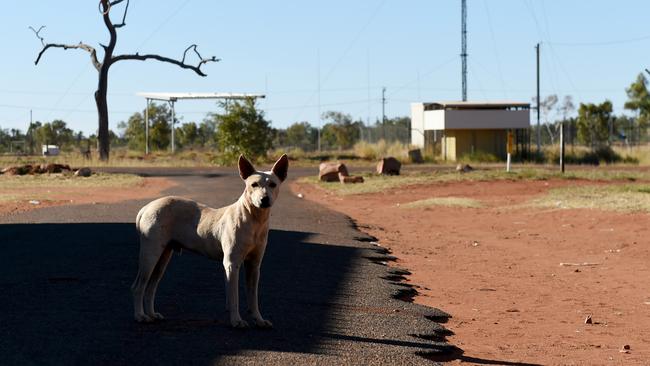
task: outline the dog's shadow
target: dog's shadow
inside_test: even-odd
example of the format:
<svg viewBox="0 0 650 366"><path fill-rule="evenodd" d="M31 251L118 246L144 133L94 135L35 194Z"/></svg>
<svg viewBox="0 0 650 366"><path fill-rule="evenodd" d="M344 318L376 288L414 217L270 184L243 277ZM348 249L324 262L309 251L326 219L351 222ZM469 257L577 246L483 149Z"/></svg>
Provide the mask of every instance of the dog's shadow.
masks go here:
<svg viewBox="0 0 650 366"><path fill-rule="evenodd" d="M154 324L136 324L133 320L130 287L136 272L138 247L135 229L132 223L83 223L79 224L22 224L0 225L2 252L0 256L0 328L6 335L0 339L0 347L4 360L12 364L51 364L102 363L115 364L206 363L224 354L233 354L245 350L311 353L320 353L318 337L312 336L325 332L332 319L330 306L350 271L351 261L360 256L360 249L307 242L310 233L272 230L263 264L260 288L260 302L263 313L276 327L272 330L236 330L229 328L226 321L223 272L220 264L190 253L174 256L162 281L157 298L157 310L167 317L165 321Z"/></svg>

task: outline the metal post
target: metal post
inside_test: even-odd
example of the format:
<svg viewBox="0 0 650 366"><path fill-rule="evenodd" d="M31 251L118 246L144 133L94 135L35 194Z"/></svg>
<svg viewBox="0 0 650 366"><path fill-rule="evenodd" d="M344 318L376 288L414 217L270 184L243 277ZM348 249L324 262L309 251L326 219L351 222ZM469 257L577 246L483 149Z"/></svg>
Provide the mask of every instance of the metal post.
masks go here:
<svg viewBox="0 0 650 366"><path fill-rule="evenodd" d="M318 78L317 86L318 106L317 112L318 114L318 151L321 152L321 131L322 127L321 112L321 86L320 63L320 50L318 50L318 70L317 74Z"/></svg>
<svg viewBox="0 0 650 366"><path fill-rule="evenodd" d="M149 115L148 111L150 102L149 98L144 98L146 99L145 116L145 154L148 155L149 153Z"/></svg>
<svg viewBox="0 0 650 366"><path fill-rule="evenodd" d="M467 101L467 23L466 25L467 17L467 7L466 0L461 0L461 49L462 71L462 101Z"/></svg>
<svg viewBox="0 0 650 366"><path fill-rule="evenodd" d="M30 148L29 146L30 154L31 155L35 154L34 153L34 140L33 121L33 114L31 108L30 111L30 117L29 134Z"/></svg>
<svg viewBox="0 0 650 366"><path fill-rule="evenodd" d="M540 107L540 43L537 43L536 48L537 82L537 96L536 100L537 108L537 154L539 155L541 152L541 137L540 116L540 112L541 114Z"/></svg>
<svg viewBox="0 0 650 366"><path fill-rule="evenodd" d="M175 121L175 101L171 99L170 103L171 107L171 151L173 155L175 152L175 125L174 127Z"/></svg>
<svg viewBox="0 0 650 366"><path fill-rule="evenodd" d="M564 172L564 121L563 121L561 122L560 123L560 170L563 174Z"/></svg>
<svg viewBox="0 0 650 366"><path fill-rule="evenodd" d="M382 87L382 138L385 139L386 139L385 125L386 119L385 111L386 99L385 97L386 87Z"/></svg>

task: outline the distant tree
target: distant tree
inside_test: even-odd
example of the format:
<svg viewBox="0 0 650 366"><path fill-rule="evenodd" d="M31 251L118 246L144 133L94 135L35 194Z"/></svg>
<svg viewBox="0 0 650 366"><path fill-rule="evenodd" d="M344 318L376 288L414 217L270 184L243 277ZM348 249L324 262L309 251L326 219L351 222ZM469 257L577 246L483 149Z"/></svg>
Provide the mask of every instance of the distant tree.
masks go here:
<svg viewBox="0 0 650 366"><path fill-rule="evenodd" d="M313 150L316 148L318 131L317 129L313 127L307 122L297 122L289 126L286 130L286 145L300 148L304 150Z"/></svg>
<svg viewBox="0 0 650 366"><path fill-rule="evenodd" d="M334 147L340 149L347 149L352 147L360 138L360 128L364 126L361 121L354 122L350 115L335 111L328 111L323 114L323 119L329 122L323 126L321 134L321 144L325 143L330 148Z"/></svg>
<svg viewBox="0 0 650 366"><path fill-rule="evenodd" d="M222 103L225 110L224 114L215 114L217 128L216 133L218 150L222 153L221 156L222 163L230 163L235 161L239 154L244 154L250 159L254 160L265 155L272 145L273 133L270 122L265 119L263 112L257 109L253 97L242 101L236 101L227 105Z"/></svg>
<svg viewBox="0 0 650 366"><path fill-rule="evenodd" d="M615 118L614 123L614 131L617 139L621 140L628 144L632 141L636 128L636 123L635 118L629 116L621 115Z"/></svg>
<svg viewBox="0 0 650 366"><path fill-rule="evenodd" d="M410 117L402 116L401 117L387 118L383 123L379 120L376 121L375 125L369 133L373 136L373 140L383 139L389 142L398 141L404 143L408 143L410 140L410 124L411 122ZM363 124L360 120L356 123Z"/></svg>
<svg viewBox="0 0 650 366"><path fill-rule="evenodd" d="M210 147L215 146L216 142L216 123L215 119L206 118L202 121L198 127L198 141L201 146L206 147Z"/></svg>
<svg viewBox="0 0 650 366"><path fill-rule="evenodd" d="M151 103L149 106L149 141L151 149L166 150L170 144L171 134L170 122L171 118L171 112L166 104L159 104ZM122 131L122 136L127 142L128 148L136 150L145 150L145 123L143 115L145 111L135 113L129 117L128 122L121 122L118 126Z"/></svg>
<svg viewBox="0 0 650 366"><path fill-rule="evenodd" d="M55 120L51 122L42 124L37 122L34 132L35 138L38 145L56 145L63 149L68 149L72 147L75 141L74 133L71 129L67 127L66 122L59 120Z"/></svg>
<svg viewBox="0 0 650 366"><path fill-rule="evenodd" d="M199 129L195 122L184 123L182 126L176 128L176 137L177 135L179 145L183 147L197 147L199 144Z"/></svg>
<svg viewBox="0 0 650 366"><path fill-rule="evenodd" d="M626 90L628 98L627 102L624 104L624 108L633 111L637 113L636 122L639 135L646 135L648 127L650 123L650 94L648 90L648 81L644 75L640 73L637 78Z"/></svg>
<svg viewBox="0 0 650 366"><path fill-rule="evenodd" d="M89 53L93 65L98 73L98 86L95 94L95 98L98 114L99 127L98 132L100 160L108 160L110 147L109 121L107 97L109 68L118 61L135 60L143 61L151 59L175 65L192 71L201 76L206 76L200 68L206 63L220 61L214 57L204 58L198 53L196 44L186 48L181 61L155 54L125 54L116 56L113 54L117 43L117 30L125 26L130 0L99 0L99 10L104 24L110 35L109 43L101 45L103 50L103 56L102 61L98 58L96 48L81 42L77 44L66 44L46 43L40 33L46 26L41 26L38 30L31 28L42 44L42 48L34 64L38 64L44 53L50 48L73 49L80 49ZM125 3L120 23L114 23L110 16L113 9L120 3ZM196 65L186 64L186 56L190 50L199 58Z"/></svg>
<svg viewBox="0 0 650 366"><path fill-rule="evenodd" d="M608 100L600 104L585 104L581 103L578 112L577 129L578 127L578 140L582 143L590 146L594 149L601 146L609 141L610 130L609 128L612 117L612 103Z"/></svg>

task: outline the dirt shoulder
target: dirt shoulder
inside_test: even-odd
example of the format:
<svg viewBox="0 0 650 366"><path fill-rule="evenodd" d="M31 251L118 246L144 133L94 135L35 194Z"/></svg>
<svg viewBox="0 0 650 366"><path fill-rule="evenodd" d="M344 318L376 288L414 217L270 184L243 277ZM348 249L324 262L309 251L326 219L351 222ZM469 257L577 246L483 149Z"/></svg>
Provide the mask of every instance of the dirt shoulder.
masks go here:
<svg viewBox="0 0 650 366"><path fill-rule="evenodd" d="M18 176L8 177L0 176L0 216L13 214L30 210L53 206L90 204L111 203L129 200L157 197L165 190L176 185L172 181L165 178L143 178L135 176L105 174L88 178L68 177L52 174L53 175L40 177Z"/></svg>
<svg viewBox="0 0 650 366"><path fill-rule="evenodd" d="M386 192L346 196L334 195L319 187L299 182L291 186L294 192L353 217L363 230L376 237L398 257L397 265L410 269L409 281L418 286L417 303L437 307L451 313L453 317L446 326L456 334L448 340L462 349L469 358L556 365L646 364L650 356L650 293L645 282L650 274L650 248L646 245L650 236L649 214L606 211L590 209L538 208L527 205L530 201L543 196L552 188L594 184L583 181L551 180L533 181L456 182L396 188ZM433 197L473 199L480 207L431 206L404 208L404 204ZM620 352L622 345L630 345L629 353ZM586 316L591 316L593 324L585 324Z"/></svg>

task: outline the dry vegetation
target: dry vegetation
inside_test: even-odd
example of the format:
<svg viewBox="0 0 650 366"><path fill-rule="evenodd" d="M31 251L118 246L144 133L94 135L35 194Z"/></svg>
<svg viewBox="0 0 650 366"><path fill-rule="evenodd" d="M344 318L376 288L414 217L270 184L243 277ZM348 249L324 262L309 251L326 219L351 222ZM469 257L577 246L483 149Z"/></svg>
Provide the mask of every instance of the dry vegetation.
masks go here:
<svg viewBox="0 0 650 366"><path fill-rule="evenodd" d="M70 174L47 174L18 176L6 175L0 175L0 202L24 200L48 200L62 189L73 190L80 190L88 188L108 188L113 189L135 187L143 184L144 179L138 176L126 174L106 174L98 173L86 178L73 176Z"/></svg>
<svg viewBox="0 0 650 366"><path fill-rule="evenodd" d="M624 212L650 212L650 184L617 184L619 185L576 186L552 189L547 195L532 202L532 206L557 208L576 209L580 208L621 211Z"/></svg>
<svg viewBox="0 0 650 366"><path fill-rule="evenodd" d="M467 173L459 173L450 167L440 170L434 170L430 172L405 171L401 176L385 176L369 173L362 174L365 180L364 184L351 184L345 185L337 183L330 183L320 182L317 177L310 177L302 178L302 182L311 183L340 195L351 195L378 192L400 187L420 185L442 182L465 181L522 180L574 179L600 181L643 181L650 180L650 172L634 170L618 170L597 168L576 170L562 174L555 169L551 170L542 168L524 167L509 173L500 168L490 168L480 169Z"/></svg>
<svg viewBox="0 0 650 366"><path fill-rule="evenodd" d="M435 206L455 207L474 208L478 208L482 206L481 202L477 200L472 199L463 197L433 197L431 198L415 201L400 205L401 208L423 208Z"/></svg>

